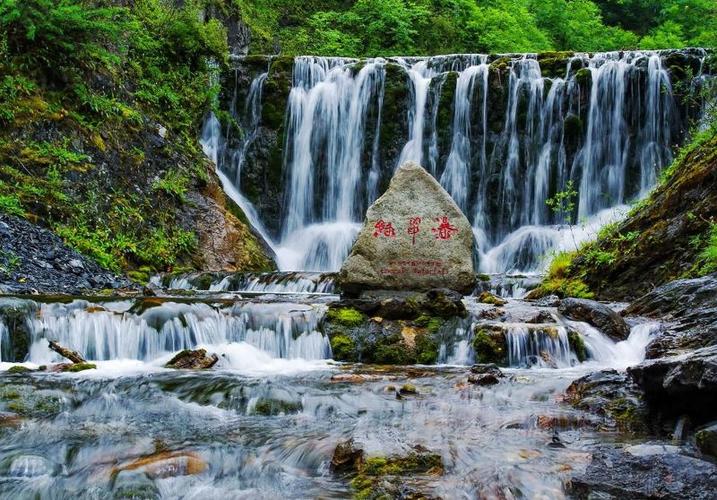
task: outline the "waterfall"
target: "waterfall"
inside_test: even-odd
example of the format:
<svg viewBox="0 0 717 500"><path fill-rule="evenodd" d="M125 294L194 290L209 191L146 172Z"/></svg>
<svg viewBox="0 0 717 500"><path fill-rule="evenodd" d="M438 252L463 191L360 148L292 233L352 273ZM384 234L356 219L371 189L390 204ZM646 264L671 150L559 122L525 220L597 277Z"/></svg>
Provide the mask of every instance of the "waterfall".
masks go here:
<svg viewBox="0 0 717 500"><path fill-rule="evenodd" d="M499 56L463 55L409 58L344 59L306 56L294 58L291 84L286 105L284 140L276 146L283 156L283 184L278 192L284 201L279 222L273 221L271 232L281 236L274 244L281 270L337 271L348 253L368 207L385 187L397 166L408 159L420 162L437 178L472 222L482 272L534 272L543 269L546 253L572 247L577 240L564 234L581 232L580 227L566 227L573 220L589 220L591 229L613 218L605 214L647 193L655 184L659 172L671 159L671 148L682 140L687 119L672 92L673 83L664 61L671 52L635 51L573 55L557 65L541 67L546 60L535 54ZM269 232L261 225L262 215L245 199L238 175L242 168L255 168L246 162L246 153L261 128L262 87L273 78L271 67L252 79L240 121L244 137L229 156L220 137L220 127L213 115L208 118L202 143L209 156L219 160L220 170L235 180L223 183L265 235ZM570 180L578 192L573 214L553 214L545 201L564 189ZM704 58L704 51L685 51L683 56ZM234 89L232 109L240 109Z"/></svg>
<svg viewBox="0 0 717 500"><path fill-rule="evenodd" d="M247 123L245 134L239 144L238 148L231 154L230 161L226 162L223 152L227 147L221 133L221 124L213 112L209 114L204 123L201 134L200 143L206 156L214 163L218 177L227 196L239 206L246 216L250 224L275 252L275 245L264 225L257 211L251 201L242 194L240 188L240 180L242 167L246 160L247 151L256 139L261 113L261 100L263 85L269 73L262 73L252 81L244 110L244 117L238 117ZM235 181L231 181L227 175L232 175ZM184 288L182 285L176 288ZM234 99L236 102L236 91ZM235 104L232 108L233 112Z"/></svg>
<svg viewBox="0 0 717 500"><path fill-rule="evenodd" d="M62 345L82 353L86 359L99 361L126 359L150 362L184 349L203 347L221 352L227 344L245 343L275 358L327 359L331 354L328 339L319 332L318 325L323 315L324 307L285 303L264 304L252 303L238 304L221 308L202 303L187 303L165 302L142 311L130 302L119 302L96 305L78 300L68 304L42 304L39 313L28 319L31 347L28 361L39 364L58 361L57 356L47 348L47 339L55 340Z"/></svg>
<svg viewBox="0 0 717 500"><path fill-rule="evenodd" d="M506 329L505 333L508 355L508 364L512 367L532 366L536 365L554 368L561 367L568 367L577 362L577 359L570 349L567 329L561 325L553 328L535 327L531 325L517 325Z"/></svg>
<svg viewBox="0 0 717 500"><path fill-rule="evenodd" d="M485 117L485 105L487 97L487 79L489 68L486 62L486 58L482 57L481 65L471 66L459 74L456 85L454 106L452 142L445 169L440 178L440 183L453 198L457 204L464 212L468 212L468 199L470 191L470 169L472 162L471 131L473 111L471 106L476 80L482 84L483 104L483 110L481 117ZM481 152L481 162L485 161L485 124L483 120L483 130Z"/></svg>

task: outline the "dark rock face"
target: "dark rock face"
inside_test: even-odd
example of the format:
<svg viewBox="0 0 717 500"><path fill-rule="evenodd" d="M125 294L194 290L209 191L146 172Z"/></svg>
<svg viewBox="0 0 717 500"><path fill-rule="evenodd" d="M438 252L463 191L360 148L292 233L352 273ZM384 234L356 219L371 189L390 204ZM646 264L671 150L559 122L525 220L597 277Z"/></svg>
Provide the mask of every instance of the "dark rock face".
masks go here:
<svg viewBox="0 0 717 500"><path fill-rule="evenodd" d="M14 298L0 298L0 324L4 324L8 331L8 337L3 339L2 348L2 359L7 361L22 362L27 355L31 339L29 330L28 329L27 318L38 309L38 305L33 301Z"/></svg>
<svg viewBox="0 0 717 500"><path fill-rule="evenodd" d="M607 306L595 301L585 299L567 298L562 301L558 307L558 311L569 319L586 322L597 328L610 337L616 340L625 340L629 335L630 331L629 327L623 318Z"/></svg>
<svg viewBox="0 0 717 500"><path fill-rule="evenodd" d="M624 315L639 315L666 319L671 321L663 330L648 346L646 356L650 359L677 354L686 350L717 345L717 275L713 274L702 278L673 281L662 286L645 295L633 303L624 311Z"/></svg>
<svg viewBox="0 0 717 500"><path fill-rule="evenodd" d="M703 454L717 458L717 422L713 422L713 423L698 431L695 435L695 440L698 447Z"/></svg>
<svg viewBox="0 0 717 500"><path fill-rule="evenodd" d="M651 405L660 409L667 414L681 414L686 413L692 417L695 422L704 422L717 418L717 346L711 346L678 356L647 361L628 369L629 374L641 388Z"/></svg>
<svg viewBox="0 0 717 500"><path fill-rule="evenodd" d="M471 366L471 373L468 378L468 382L475 385L484 386L499 384L500 380L504 375L500 369L495 364L481 364Z"/></svg>
<svg viewBox="0 0 717 500"><path fill-rule="evenodd" d="M183 369L208 369L218 362L218 358L216 354L208 355L205 349L200 349L196 350L183 350L173 357L165 366L166 368Z"/></svg>
<svg viewBox="0 0 717 500"><path fill-rule="evenodd" d="M133 283L125 278L117 276L101 267L94 261L85 257L65 245L59 237L50 231L20 218L0 213L0 240L2 244L2 250L0 254L0 293L54 293L79 294L85 291L131 287Z"/></svg>
<svg viewBox="0 0 717 500"><path fill-rule="evenodd" d="M641 394L639 389L625 373L620 373L614 370L605 370L587 375L572 382L565 394L565 401L578 409L600 416L602 420L601 428L610 429L616 429L624 432L645 433L648 429L648 409Z"/></svg>
<svg viewBox="0 0 717 500"><path fill-rule="evenodd" d="M584 473L571 478L568 490L572 497L579 499L598 498L618 498L622 500L664 499L686 498L693 499L713 499L717 486L717 466L710 462L681 454L672 449L655 445L652 451L648 445L630 447L626 450L603 448L594 453L592 461Z"/></svg>

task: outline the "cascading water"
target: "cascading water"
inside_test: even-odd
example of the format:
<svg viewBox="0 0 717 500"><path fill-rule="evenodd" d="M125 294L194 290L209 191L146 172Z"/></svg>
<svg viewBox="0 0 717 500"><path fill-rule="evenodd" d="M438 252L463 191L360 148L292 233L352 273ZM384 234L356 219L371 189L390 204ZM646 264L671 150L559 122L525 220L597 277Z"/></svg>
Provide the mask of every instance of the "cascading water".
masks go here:
<svg viewBox="0 0 717 500"><path fill-rule="evenodd" d="M220 365L241 369L241 364L233 365L232 355L242 343L265 353L271 358L297 358L313 360L330 358L329 340L318 331L318 323L323 315L323 307L288 303L262 304L249 303L218 307L203 303L164 302L143 311L134 309L132 302L112 302L96 305L80 300L69 304L43 304L37 315L27 319L31 343L28 361L37 364L46 364L59 358L47 348L47 338L84 354L87 359L99 361L115 360L166 361L171 354L181 350L202 347L224 354Z"/></svg>
<svg viewBox="0 0 717 500"><path fill-rule="evenodd" d="M575 246L580 228L565 225L577 219L594 228L614 218L607 212L647 193L656 182L657 174L671 159L671 146L683 139L685 122L692 117L679 112L669 73L663 65L670 52L618 52L575 55L566 59L563 67L540 66L546 61L534 55L512 56L457 55L422 58L351 59L308 57L295 58L285 120L283 208L278 227L260 229L267 239L274 242L281 270L337 271L357 234L365 210L385 186L397 165L408 159L419 161L435 175L472 221L482 272L537 271L544 267L546 253ZM258 73L250 86L244 106L233 101L231 110L243 109L244 141L231 149L203 140L208 153L217 158L221 171L234 173L233 187L241 197L238 170L255 166L244 162L261 125L263 85L273 80L271 64L268 72ZM564 188L571 179L578 192L575 213L552 213L545 201ZM406 124L404 136L396 135L396 121ZM704 58L704 51L695 50L687 55ZM262 218L249 206L251 220ZM207 126L218 132L211 116Z"/></svg>

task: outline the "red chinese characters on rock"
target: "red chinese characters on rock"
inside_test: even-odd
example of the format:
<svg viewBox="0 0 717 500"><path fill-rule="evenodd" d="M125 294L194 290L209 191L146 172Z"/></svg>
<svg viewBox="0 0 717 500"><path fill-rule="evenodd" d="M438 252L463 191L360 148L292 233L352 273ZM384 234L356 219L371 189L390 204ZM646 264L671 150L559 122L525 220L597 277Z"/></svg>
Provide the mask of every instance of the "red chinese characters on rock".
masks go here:
<svg viewBox="0 0 717 500"><path fill-rule="evenodd" d="M420 224L422 220L421 217L414 217L409 219L409 224L407 229L407 233L412 237L412 244L415 245L416 241L416 234L418 234L420 230Z"/></svg>
<svg viewBox="0 0 717 500"><path fill-rule="evenodd" d="M451 239L454 233L458 232L458 228L451 225L447 216L437 217L436 220L439 224L438 226L431 229L434 234L436 235L436 239L445 240Z"/></svg>
<svg viewBox="0 0 717 500"><path fill-rule="evenodd" d="M395 238L396 234L395 230L391 222L386 222L382 219L375 223L374 228L373 237L377 238L380 236Z"/></svg>

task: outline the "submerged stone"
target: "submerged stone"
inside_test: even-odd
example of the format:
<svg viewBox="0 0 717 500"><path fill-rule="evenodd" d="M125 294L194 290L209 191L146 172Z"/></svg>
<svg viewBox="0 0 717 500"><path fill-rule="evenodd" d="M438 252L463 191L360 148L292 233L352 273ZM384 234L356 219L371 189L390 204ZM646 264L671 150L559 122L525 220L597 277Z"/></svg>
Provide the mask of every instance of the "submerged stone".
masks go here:
<svg viewBox="0 0 717 500"><path fill-rule="evenodd" d="M366 219L348 258L343 264L339 277L340 286L346 294L355 295L366 290L412 290L423 291L435 288L447 288L464 293L472 292L475 282L473 255L474 237L470 223L450 196L430 174L416 163L408 162L400 167L394 176L387 191L368 209Z"/></svg>

